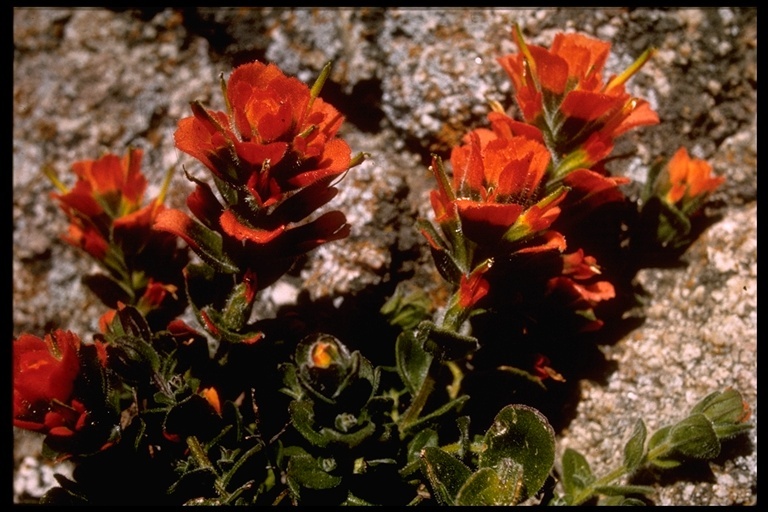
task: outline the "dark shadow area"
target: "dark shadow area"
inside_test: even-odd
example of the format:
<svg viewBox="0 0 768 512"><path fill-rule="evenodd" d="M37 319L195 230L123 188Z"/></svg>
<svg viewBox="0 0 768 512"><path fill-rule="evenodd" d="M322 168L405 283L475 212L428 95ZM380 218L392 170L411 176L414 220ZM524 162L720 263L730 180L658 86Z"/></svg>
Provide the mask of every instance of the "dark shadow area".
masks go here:
<svg viewBox="0 0 768 512"><path fill-rule="evenodd" d="M345 117L345 122L351 123L364 133L377 133L381 130L385 117L381 107L382 90L380 81L376 79L357 81L349 94L345 93L340 85L330 80L325 83L320 95L324 100L337 108Z"/></svg>

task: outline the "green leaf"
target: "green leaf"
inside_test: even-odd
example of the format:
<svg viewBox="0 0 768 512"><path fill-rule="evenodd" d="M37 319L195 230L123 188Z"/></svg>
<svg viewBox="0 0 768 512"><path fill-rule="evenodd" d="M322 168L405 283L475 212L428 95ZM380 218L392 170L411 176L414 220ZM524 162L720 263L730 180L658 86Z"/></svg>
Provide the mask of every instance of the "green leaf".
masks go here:
<svg viewBox="0 0 768 512"><path fill-rule="evenodd" d="M200 322L208 330L214 334L218 340L234 344L239 343L251 344L259 340L263 337L263 333L259 330L247 331L243 329L244 325L236 325L240 322L232 322L232 319L226 319L215 307L209 306L205 306L196 312Z"/></svg>
<svg viewBox="0 0 768 512"><path fill-rule="evenodd" d="M420 457L422 464L422 470L427 477L433 491L433 495L439 505L456 505L456 495L472 473L466 465L454 457L438 447L427 447L422 450Z"/></svg>
<svg viewBox="0 0 768 512"><path fill-rule="evenodd" d="M336 443L345 445L349 448L355 447L361 443L375 432L375 424L369 421L365 421L361 426L350 432L343 432L325 427L315 430L314 412L310 401L292 401L289 405L289 411L295 428L304 438L315 446L324 447L331 443Z"/></svg>
<svg viewBox="0 0 768 512"><path fill-rule="evenodd" d="M413 331L404 331L398 337L396 341L396 360L398 373L406 388L411 395L416 395L428 373L433 357L422 348L421 342Z"/></svg>
<svg viewBox="0 0 768 512"><path fill-rule="evenodd" d="M522 485L522 466L513 463L512 465L516 470L513 475L507 475L507 478L503 478L494 470L490 468L481 468L469 477L456 496L456 505L463 506L511 506L517 504L519 497L518 493Z"/></svg>
<svg viewBox="0 0 768 512"><path fill-rule="evenodd" d="M244 281L234 286L228 298L220 318L222 326L230 331L240 331L245 325L250 316L253 303L253 300L248 300L250 285Z"/></svg>
<svg viewBox="0 0 768 512"><path fill-rule="evenodd" d="M119 324L125 335L134 337L150 343L152 335L151 330L146 320L136 308L132 306L126 306L118 310L117 315L119 319Z"/></svg>
<svg viewBox="0 0 768 512"><path fill-rule="evenodd" d="M201 467L187 471L175 482L168 488L168 494L172 495L185 501L202 498L214 498L216 494L214 486L217 476L212 467Z"/></svg>
<svg viewBox="0 0 768 512"><path fill-rule="evenodd" d="M646 503L639 499L622 496L601 496L597 504L600 506L646 506Z"/></svg>
<svg viewBox="0 0 768 512"><path fill-rule="evenodd" d="M344 433L331 429L325 427L321 428L320 433L326 438L333 442L346 445L349 448L353 448L375 433L375 424L367 420L362 427L352 432Z"/></svg>
<svg viewBox="0 0 768 512"><path fill-rule="evenodd" d="M669 440L675 449L680 453L689 457L701 459L709 459L717 456L720 451L720 444L711 422L704 414L696 413L686 418L672 427L669 433Z"/></svg>
<svg viewBox="0 0 768 512"><path fill-rule="evenodd" d="M432 429L424 429L415 435L408 445L408 456L407 458L408 462L417 461L423 448L430 446L434 447L438 446L438 435L436 431Z"/></svg>
<svg viewBox="0 0 768 512"><path fill-rule="evenodd" d="M658 241L664 244L673 244L673 246L686 241L686 236L691 232L691 222L687 215L675 206L670 204L664 200L660 200L660 223L658 233Z"/></svg>
<svg viewBox="0 0 768 512"><path fill-rule="evenodd" d="M751 430L754 426L751 424L740 423L735 425L714 425L714 430L718 439L723 440L729 439L738 435L744 432Z"/></svg>
<svg viewBox="0 0 768 512"><path fill-rule="evenodd" d="M427 415L421 417L417 420L403 427L407 431L411 431L425 424L436 423L436 420L453 409L457 409L458 410L461 405L470 398L468 395L462 395L453 400L444 404L434 411Z"/></svg>
<svg viewBox="0 0 768 512"><path fill-rule="evenodd" d="M696 404L691 411L691 414L702 413L715 424L738 423L742 422L746 414L745 405L742 396L737 390L731 388L721 392L719 391L709 395Z"/></svg>
<svg viewBox="0 0 768 512"><path fill-rule="evenodd" d="M193 220L187 224L183 237L193 251L206 263L219 272L233 274L239 272L237 265L224 253L222 237L220 233L212 230L195 220Z"/></svg>
<svg viewBox="0 0 768 512"><path fill-rule="evenodd" d="M633 472L640 466L643 461L645 455L644 448L647 434L647 430L645 424L641 418L635 425L633 433L631 437L624 448L624 465L628 472Z"/></svg>
<svg viewBox="0 0 768 512"><path fill-rule="evenodd" d="M604 486L599 486L595 487L595 493L611 496L623 496L631 494L651 494L655 492L654 488L649 486L635 485L608 485Z"/></svg>
<svg viewBox="0 0 768 512"><path fill-rule="evenodd" d="M339 476L331 475L323 469L322 463L309 455L304 454L291 456L288 462L287 471L287 478L295 485L311 489L329 489L337 486L343 479Z"/></svg>
<svg viewBox="0 0 768 512"><path fill-rule="evenodd" d="M304 394L304 389L299 382L297 373L297 369L295 365L290 363L282 363L277 367L282 376L282 380L285 387L280 390L283 393L297 400L301 398Z"/></svg>
<svg viewBox="0 0 768 512"><path fill-rule="evenodd" d="M160 357L151 345L140 338L127 335L116 338L107 348L108 356L113 370L117 370L126 381L137 382L146 382L149 375L158 372L160 365Z"/></svg>
<svg viewBox="0 0 768 512"><path fill-rule="evenodd" d="M426 293L421 289L417 289L406 293L404 282L400 282L397 287L394 294L382 307L380 311L387 319L390 324L398 326L405 330L413 329L423 320L429 317L432 306L432 302Z"/></svg>
<svg viewBox="0 0 768 512"><path fill-rule="evenodd" d="M595 481L595 477L591 470L588 462L582 454L570 448L566 448L563 453L562 458L562 483L566 494L570 495L574 495L589 486Z"/></svg>
<svg viewBox="0 0 768 512"><path fill-rule="evenodd" d="M466 336L458 333L452 330L440 328L430 321L423 321L419 326L419 337L424 339L424 349L441 361L452 361L464 358L475 352L479 349L479 344L477 339L471 336Z"/></svg>
<svg viewBox="0 0 768 512"><path fill-rule="evenodd" d="M458 284L463 274L462 265L457 261L448 245L432 224L425 220L421 220L418 225L423 234L436 244L438 244L438 248L429 243L432 256L438 271L445 280L453 284ZM461 240L456 241L460 244L464 242ZM457 233L456 238L460 237Z"/></svg>
<svg viewBox="0 0 768 512"><path fill-rule="evenodd" d="M663 452L649 459L649 463L661 469L670 469L678 466L682 463L674 457L673 450L669 442L669 436L672 426L665 426L655 432L648 441L648 452L649 454L666 443L669 447Z"/></svg>
<svg viewBox="0 0 768 512"><path fill-rule="evenodd" d="M523 488L521 492L521 501L536 494L544 484L554 464L555 452L554 431L545 417L536 409L523 405L507 405L497 415L493 424L485 434L484 441L486 448L479 456L479 467L490 467L499 472L501 466L513 462L523 467Z"/></svg>
<svg viewBox="0 0 768 512"><path fill-rule="evenodd" d="M306 439L315 446L324 447L329 443L330 439L322 435L314 430L314 413L311 402L307 401L300 401L294 400L289 405L289 410L293 424L297 431Z"/></svg>

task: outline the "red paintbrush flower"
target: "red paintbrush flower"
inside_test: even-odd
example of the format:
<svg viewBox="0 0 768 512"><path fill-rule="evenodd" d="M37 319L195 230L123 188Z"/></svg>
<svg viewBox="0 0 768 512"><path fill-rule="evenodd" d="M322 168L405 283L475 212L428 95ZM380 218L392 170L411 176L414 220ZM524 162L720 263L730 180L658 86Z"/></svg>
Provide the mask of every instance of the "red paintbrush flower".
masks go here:
<svg viewBox="0 0 768 512"><path fill-rule="evenodd" d="M70 220L68 234L63 237L65 241L86 251L109 273L108 277L90 277L87 284L108 307L115 308L119 302L135 305L143 304L141 309L144 314L169 306L178 307L178 297L166 293L167 301L142 301L142 297L150 294L158 296L149 288L159 286L173 291L180 285L181 269L187 262L186 254L177 248L175 236L153 229L154 220L164 209L162 203L168 183L168 177L158 197L147 204L142 204L148 183L141 171L142 149L130 148L122 158L110 153L95 160L84 160L73 163L72 171L79 177L70 191L49 171L49 177L63 193L52 195ZM166 266L157 268L157 260L168 262Z"/></svg>
<svg viewBox="0 0 768 512"><path fill-rule="evenodd" d="M243 270L255 264L254 254L262 255L262 266L268 265L265 259L292 258L325 242L345 237L350 232L345 217L339 212L331 212L313 221L305 221L311 214L331 200L337 192L332 183L351 167L363 161L361 157L352 158L349 146L336 136L344 118L335 108L317 96L329 70L328 66L312 89L295 78L285 76L276 65L253 62L236 68L223 86L228 112L206 110L198 103L192 103L193 116L180 120L175 136L176 147L201 161L215 176L221 201L206 183L197 181L197 189L186 202L199 223L176 209L159 214L155 227L179 235L208 263L225 272ZM264 287L277 277L260 275L259 284Z"/></svg>
<svg viewBox="0 0 768 512"><path fill-rule="evenodd" d="M105 428L91 429L99 423L98 417L104 405L103 397L99 397L99 403L94 402L94 394L89 392L89 398L79 395L77 383L82 377L84 367L86 372L101 372L107 363L105 346L98 341L84 354L86 347L77 335L69 331L57 330L41 338L24 333L13 341L13 423L16 427L45 434L57 444L71 448L88 446L94 449L104 449L111 443L105 438L112 429L108 423ZM93 357L93 364L82 362ZM73 444L80 433L77 444Z"/></svg>
<svg viewBox="0 0 768 512"><path fill-rule="evenodd" d="M625 83L653 54L654 50L648 50L621 74L604 81L603 71L611 47L609 43L576 33L558 33L549 49L525 43L517 25L512 33L520 51L500 57L498 61L510 77L515 87L517 101L525 121L540 128L556 159L552 179L560 179L577 168L591 168L610 154L616 138L629 130L639 126L657 124L660 120L647 101L630 96L625 89Z"/></svg>

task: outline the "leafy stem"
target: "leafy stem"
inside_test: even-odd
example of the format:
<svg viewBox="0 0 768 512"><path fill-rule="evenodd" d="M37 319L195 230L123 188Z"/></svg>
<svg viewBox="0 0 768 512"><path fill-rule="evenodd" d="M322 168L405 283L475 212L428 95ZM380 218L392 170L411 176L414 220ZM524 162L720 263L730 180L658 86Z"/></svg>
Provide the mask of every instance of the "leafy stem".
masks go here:
<svg viewBox="0 0 768 512"><path fill-rule="evenodd" d="M202 446L196 436L188 436L186 440L187 445L195 461L199 467L210 471L215 475L214 488L221 498L226 501L230 498L229 494L225 486L214 467L207 456Z"/></svg>

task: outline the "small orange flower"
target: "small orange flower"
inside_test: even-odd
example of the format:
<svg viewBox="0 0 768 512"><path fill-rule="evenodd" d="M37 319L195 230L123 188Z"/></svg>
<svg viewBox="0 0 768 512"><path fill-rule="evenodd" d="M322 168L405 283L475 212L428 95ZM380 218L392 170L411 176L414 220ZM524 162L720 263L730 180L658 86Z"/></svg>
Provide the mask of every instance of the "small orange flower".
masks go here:
<svg viewBox="0 0 768 512"><path fill-rule="evenodd" d="M46 335L43 339L29 334L22 334L13 342L13 424L18 427L39 432L69 436L75 430L85 412L81 402L73 398L74 384L80 370L78 354L81 343L80 338L72 332L58 330Z"/></svg>
<svg viewBox="0 0 768 512"><path fill-rule="evenodd" d="M681 147L668 162L667 166L669 181L665 186L664 199L671 204L679 204L684 212L691 213L693 209L691 206L700 204L701 200L707 196L716 189L725 181L725 177L711 177L712 168L705 160L691 158L685 148Z"/></svg>
<svg viewBox="0 0 768 512"><path fill-rule="evenodd" d="M562 375L549 366L551 362L548 357L542 354L536 354L533 366L534 375L540 379L543 380L551 378L553 380L560 382L565 382L566 380Z"/></svg>
<svg viewBox="0 0 768 512"><path fill-rule="evenodd" d="M615 297L615 290L611 282L596 280L601 272L594 257L585 255L581 248L572 253L561 255L563 266L561 275L550 279L547 284L547 295L555 297L587 321L579 330L584 331L592 331L600 328L603 324L602 320L596 318L593 309L598 303Z"/></svg>
<svg viewBox="0 0 768 512"><path fill-rule="evenodd" d="M214 387L209 387L201 390L200 394L201 394L216 412L220 417L222 413L220 401L218 393Z"/></svg>
<svg viewBox="0 0 768 512"><path fill-rule="evenodd" d="M311 360L314 367L326 369L338 358L336 345L328 342L317 341L311 348Z"/></svg>

